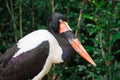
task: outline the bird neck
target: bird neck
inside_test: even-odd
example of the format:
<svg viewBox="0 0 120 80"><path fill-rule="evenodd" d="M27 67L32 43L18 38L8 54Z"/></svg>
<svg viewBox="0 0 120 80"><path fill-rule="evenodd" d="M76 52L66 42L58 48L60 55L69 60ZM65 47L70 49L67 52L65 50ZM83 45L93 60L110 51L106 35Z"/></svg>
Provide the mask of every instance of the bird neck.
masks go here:
<svg viewBox="0 0 120 80"><path fill-rule="evenodd" d="M57 33L52 33L53 35L56 39L61 47L63 52L62 57L63 61L64 60L70 59L69 58L72 54L74 50L73 49L69 42L65 37L63 34Z"/></svg>

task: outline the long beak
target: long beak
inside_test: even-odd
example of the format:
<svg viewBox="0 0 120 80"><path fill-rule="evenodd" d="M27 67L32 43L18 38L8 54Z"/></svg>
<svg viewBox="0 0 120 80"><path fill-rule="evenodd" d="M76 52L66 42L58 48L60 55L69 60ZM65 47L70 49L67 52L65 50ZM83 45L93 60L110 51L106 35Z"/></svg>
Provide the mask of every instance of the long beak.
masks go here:
<svg viewBox="0 0 120 80"><path fill-rule="evenodd" d="M90 63L94 65L95 67L96 65L90 56L82 45L81 43L75 36L66 22L60 21L60 33L63 33L68 40L71 45L76 52L80 54L79 55L89 62Z"/></svg>
<svg viewBox="0 0 120 80"><path fill-rule="evenodd" d="M75 39L73 39L70 41L72 46L76 51L76 52L80 53L78 54L80 55L86 60L90 63L94 65L95 67L96 65L90 56L80 42L76 37Z"/></svg>

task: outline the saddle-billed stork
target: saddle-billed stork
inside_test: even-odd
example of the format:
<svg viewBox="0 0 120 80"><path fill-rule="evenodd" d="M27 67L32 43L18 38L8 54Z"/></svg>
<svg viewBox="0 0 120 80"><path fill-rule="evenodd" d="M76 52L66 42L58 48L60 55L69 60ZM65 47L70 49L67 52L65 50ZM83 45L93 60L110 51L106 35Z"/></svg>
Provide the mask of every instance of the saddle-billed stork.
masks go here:
<svg viewBox="0 0 120 80"><path fill-rule="evenodd" d="M38 30L31 33L27 35L21 39L12 47L5 52L0 58L0 80L26 80L30 79L35 80L41 80L49 71L53 63L61 63L65 61L73 52L74 49L77 53L78 53L85 59L90 63L96 66L96 65L92 59L79 41L73 33L67 22L66 16L63 15L63 14L55 12L48 17L47 22L47 30Z"/></svg>

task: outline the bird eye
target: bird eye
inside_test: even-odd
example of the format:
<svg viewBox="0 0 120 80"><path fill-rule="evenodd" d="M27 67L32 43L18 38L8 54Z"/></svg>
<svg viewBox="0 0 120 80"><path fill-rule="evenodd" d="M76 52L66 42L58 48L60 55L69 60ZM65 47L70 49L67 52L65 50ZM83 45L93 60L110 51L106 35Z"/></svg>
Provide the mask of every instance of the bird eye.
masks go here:
<svg viewBox="0 0 120 80"><path fill-rule="evenodd" d="M59 21L60 22L62 22L61 18Z"/></svg>

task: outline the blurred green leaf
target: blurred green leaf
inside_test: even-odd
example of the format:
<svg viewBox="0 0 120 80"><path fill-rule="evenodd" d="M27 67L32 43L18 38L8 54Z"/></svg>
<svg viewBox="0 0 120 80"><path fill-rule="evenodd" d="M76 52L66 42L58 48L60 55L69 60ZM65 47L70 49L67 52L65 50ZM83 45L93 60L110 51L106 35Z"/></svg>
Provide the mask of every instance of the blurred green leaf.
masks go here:
<svg viewBox="0 0 120 80"><path fill-rule="evenodd" d="M112 37L112 43L113 43L118 39L120 39L120 32L115 33Z"/></svg>

